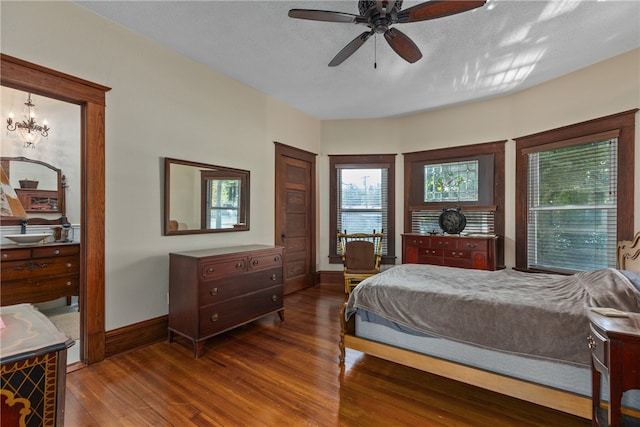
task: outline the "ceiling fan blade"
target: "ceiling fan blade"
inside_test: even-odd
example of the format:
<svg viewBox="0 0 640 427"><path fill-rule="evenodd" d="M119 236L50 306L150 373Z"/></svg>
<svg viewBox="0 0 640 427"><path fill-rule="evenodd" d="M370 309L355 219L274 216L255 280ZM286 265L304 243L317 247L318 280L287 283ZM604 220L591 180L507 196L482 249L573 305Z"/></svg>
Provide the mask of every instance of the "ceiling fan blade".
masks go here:
<svg viewBox="0 0 640 427"><path fill-rule="evenodd" d="M434 0L419 4L398 13L398 22L402 23L422 21L439 18L464 12L483 6L487 1L444 0Z"/></svg>
<svg viewBox="0 0 640 427"><path fill-rule="evenodd" d="M332 60L328 65L331 67L339 65L343 62L349 57L359 48L360 48L373 33L373 31L368 32L364 32L357 37L353 40L340 51Z"/></svg>
<svg viewBox="0 0 640 427"><path fill-rule="evenodd" d="M288 12L288 16L294 18L330 22L351 23L355 23L359 15L340 12L316 10L300 9L292 9Z"/></svg>
<svg viewBox="0 0 640 427"><path fill-rule="evenodd" d="M423 57L416 44L407 36L396 28L391 28L384 33L384 36L390 46L397 54L410 63L414 63Z"/></svg>

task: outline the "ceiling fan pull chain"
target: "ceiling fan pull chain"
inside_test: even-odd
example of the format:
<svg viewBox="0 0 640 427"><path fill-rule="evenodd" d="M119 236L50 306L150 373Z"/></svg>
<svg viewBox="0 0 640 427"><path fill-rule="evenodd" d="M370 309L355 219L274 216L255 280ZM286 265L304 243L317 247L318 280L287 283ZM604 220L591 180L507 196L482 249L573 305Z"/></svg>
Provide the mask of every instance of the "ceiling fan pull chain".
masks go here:
<svg viewBox="0 0 640 427"><path fill-rule="evenodd" d="M377 69L377 34L375 34L374 37L374 69Z"/></svg>

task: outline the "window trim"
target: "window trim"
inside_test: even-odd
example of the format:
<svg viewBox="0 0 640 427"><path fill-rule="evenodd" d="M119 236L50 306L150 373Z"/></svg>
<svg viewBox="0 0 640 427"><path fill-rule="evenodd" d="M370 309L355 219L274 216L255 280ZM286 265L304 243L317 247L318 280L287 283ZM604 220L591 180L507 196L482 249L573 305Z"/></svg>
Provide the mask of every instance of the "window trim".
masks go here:
<svg viewBox="0 0 640 427"><path fill-rule="evenodd" d="M329 260L330 264L341 264L342 260L337 250L337 216L338 212L337 199L337 175L335 172L337 168L353 167L361 169L370 168L388 168L388 198L387 215L389 223L384 231L385 236L387 240L387 254L382 256L381 264L395 264L396 261L395 250L395 168L396 154L378 154L376 155L329 155L330 165L329 170L330 212L329 223L330 228L329 251Z"/></svg>
<svg viewBox="0 0 640 427"><path fill-rule="evenodd" d="M412 211L419 210L441 209L453 206L451 202L424 202L421 197L424 178L417 179L423 175L424 164L443 163L485 158L492 162L492 184L486 193L486 197L479 195L479 202L460 202L456 204L467 209L487 208L495 211L494 229L496 234L499 238L497 242L497 266L501 269L504 265L505 196L505 150L506 140L496 141L462 146L415 152L404 153L404 233L410 233L412 221L411 215Z"/></svg>
<svg viewBox="0 0 640 427"><path fill-rule="evenodd" d="M618 132L618 159L617 240L627 240L633 238L634 216L634 171L635 115L639 108L623 112L526 136L515 138L516 146L516 216L515 220L516 230L516 259L515 268L524 271L551 271L538 269L534 270L528 269L528 255L527 251L528 243L528 182L527 177L528 173L527 160L529 152L544 151L551 147L562 147L572 145L607 132Z"/></svg>

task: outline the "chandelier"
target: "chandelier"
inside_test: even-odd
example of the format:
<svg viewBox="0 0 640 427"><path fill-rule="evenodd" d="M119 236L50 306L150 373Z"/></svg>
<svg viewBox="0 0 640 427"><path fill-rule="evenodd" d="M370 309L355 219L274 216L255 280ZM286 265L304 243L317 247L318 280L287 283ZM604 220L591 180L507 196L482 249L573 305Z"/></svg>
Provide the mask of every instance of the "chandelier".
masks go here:
<svg viewBox="0 0 640 427"><path fill-rule="evenodd" d="M34 105L31 100L31 95L29 92L27 101L23 110L23 122L16 121L14 122L12 113L7 120L7 129L10 131L16 131L23 142L25 148L35 148L35 146L40 140L42 136L47 137L50 129L45 122L41 125L36 122L36 110Z"/></svg>

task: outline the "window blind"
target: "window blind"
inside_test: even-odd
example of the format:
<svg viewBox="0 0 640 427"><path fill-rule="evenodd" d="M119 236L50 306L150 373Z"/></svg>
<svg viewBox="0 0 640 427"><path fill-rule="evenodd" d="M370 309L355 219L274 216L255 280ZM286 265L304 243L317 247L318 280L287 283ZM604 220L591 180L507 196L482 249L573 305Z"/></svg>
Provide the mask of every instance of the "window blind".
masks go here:
<svg viewBox="0 0 640 427"><path fill-rule="evenodd" d="M461 210L466 218L466 226L462 233L473 234L495 234L495 212L491 210L481 210L467 211ZM411 212L411 230L413 233L426 234L435 231L440 234L442 231L439 225L439 217L443 210L415 210Z"/></svg>
<svg viewBox="0 0 640 427"><path fill-rule="evenodd" d="M571 272L616 267L615 257L617 240L617 137L607 139L569 146L550 146L551 149L528 153L528 209L527 216L528 248L528 267Z"/></svg>
<svg viewBox="0 0 640 427"><path fill-rule="evenodd" d="M389 185L388 180L389 171L387 167L360 169L351 167L339 168L335 169L337 174L337 230L353 233L385 232L382 241L382 255L388 255L388 242L387 238L388 224L388 202L389 198L388 189Z"/></svg>

